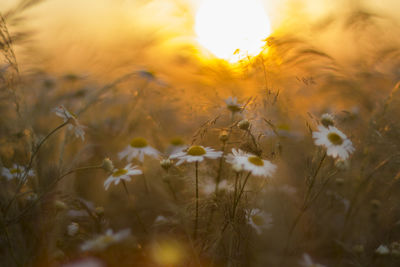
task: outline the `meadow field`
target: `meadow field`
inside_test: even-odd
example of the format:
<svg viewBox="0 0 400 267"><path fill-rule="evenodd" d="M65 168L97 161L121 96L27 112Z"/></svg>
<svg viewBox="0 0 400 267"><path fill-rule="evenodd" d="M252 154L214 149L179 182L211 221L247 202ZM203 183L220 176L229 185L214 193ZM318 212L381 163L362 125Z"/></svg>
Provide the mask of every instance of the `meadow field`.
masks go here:
<svg viewBox="0 0 400 267"><path fill-rule="evenodd" d="M272 29L258 54L252 55L237 49L234 60L221 59L198 43L193 29L199 4L194 0L86 0L6 0L0 3L0 266L65 267L150 266L241 266L320 267L324 266L391 267L400 266L400 22L400 7L394 0L372 5L372 1L339 1L334 8L331 1L297 0L273 1L275 5L269 9ZM251 14L236 16L240 26Z"/></svg>

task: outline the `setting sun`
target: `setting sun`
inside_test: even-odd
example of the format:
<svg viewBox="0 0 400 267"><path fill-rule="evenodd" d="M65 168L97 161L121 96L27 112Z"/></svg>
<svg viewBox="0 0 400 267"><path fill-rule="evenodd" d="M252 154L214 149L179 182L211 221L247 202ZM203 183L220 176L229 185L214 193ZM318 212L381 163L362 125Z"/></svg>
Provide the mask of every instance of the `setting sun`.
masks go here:
<svg viewBox="0 0 400 267"><path fill-rule="evenodd" d="M215 56L232 61L237 60L237 51L241 55L249 55L254 56L260 53L264 44L262 40L269 36L271 32L270 22L262 4L259 0L204 0L197 13L195 28L198 38L199 43L212 52Z"/></svg>

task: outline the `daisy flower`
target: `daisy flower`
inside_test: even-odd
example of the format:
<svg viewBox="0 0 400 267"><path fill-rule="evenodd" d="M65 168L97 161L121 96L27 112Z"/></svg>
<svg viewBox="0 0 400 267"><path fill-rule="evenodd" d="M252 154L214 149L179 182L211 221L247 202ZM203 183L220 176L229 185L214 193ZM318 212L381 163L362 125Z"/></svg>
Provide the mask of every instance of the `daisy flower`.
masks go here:
<svg viewBox="0 0 400 267"><path fill-rule="evenodd" d="M261 234L263 229L267 229L271 227L272 227L272 225L273 219L271 214L265 212L260 210L261 209L252 209L251 212L247 212L247 220L248 224L254 228L257 233L257 234Z"/></svg>
<svg viewBox="0 0 400 267"><path fill-rule="evenodd" d="M214 149L207 147L199 146L196 145L192 146L186 151L179 152L170 156L171 159L178 159L177 166L185 162L201 162L206 158L214 159L218 158L222 156L222 152L218 151L214 151Z"/></svg>
<svg viewBox="0 0 400 267"><path fill-rule="evenodd" d="M142 162L144 161L144 155L147 155L156 158L160 157L159 156L159 151L148 145L148 143L146 139L139 137L132 139L129 145L121 152L118 155L120 159L127 158L128 161L130 161L134 158L140 159L138 160Z"/></svg>
<svg viewBox="0 0 400 267"><path fill-rule="evenodd" d="M246 153L239 149L232 149L232 153L226 156L226 161L232 165L236 167L241 166L243 170L249 171L252 174L256 176L271 177L276 170L276 165L271 163L267 160L264 160L259 157L258 156Z"/></svg>
<svg viewBox="0 0 400 267"><path fill-rule="evenodd" d="M124 167L126 168L119 169L115 169L113 172L104 183L105 190L108 190L109 186L113 183L117 186L121 180L127 181L131 181L131 177L130 176L143 174L141 170L137 169L139 167L135 166L131 167L131 164L129 164Z"/></svg>
<svg viewBox="0 0 400 267"><path fill-rule="evenodd" d="M21 178L25 176L29 177L33 177L35 174L33 170L29 170L26 174L26 168L23 166L17 164L13 164L12 168L7 168L3 167L1 172L2 176L6 177L8 181L14 178Z"/></svg>
<svg viewBox="0 0 400 267"><path fill-rule="evenodd" d="M325 265L322 265L314 262L310 256L306 253L304 253L303 256L302 262L301 260L300 263L303 267L325 267Z"/></svg>
<svg viewBox="0 0 400 267"><path fill-rule="evenodd" d="M319 146L324 146L327 150L327 155L331 156L335 158L339 157L343 160L346 160L349 156L350 153L354 152L354 148L351 141L346 137L347 136L335 127L331 126L327 128L321 125L317 127L319 131L313 132L313 136L315 144Z"/></svg>
<svg viewBox="0 0 400 267"><path fill-rule="evenodd" d="M175 154L184 150L188 147L182 139L178 137L175 138L174 138L170 141L169 145L166 150L166 153L169 155Z"/></svg>
<svg viewBox="0 0 400 267"><path fill-rule="evenodd" d="M111 245L112 245L121 241L128 238L131 234L131 233L130 229L126 229L113 234L113 230L109 229L108 229L105 234L98 236L93 239L87 241L81 245L81 250L84 251L100 251L105 249Z"/></svg>
<svg viewBox="0 0 400 267"><path fill-rule="evenodd" d="M79 123L75 115L68 111L62 104L54 109L55 114L60 117L64 119L64 122L68 122L68 129L71 130L73 129L76 137L82 139L83 142L84 138L84 134L85 134L84 130L84 126Z"/></svg>
<svg viewBox="0 0 400 267"><path fill-rule="evenodd" d="M242 110L242 105L239 103L237 103L237 97L233 97L231 96L224 100L227 106L227 110L228 109L233 113L234 113L238 112Z"/></svg>

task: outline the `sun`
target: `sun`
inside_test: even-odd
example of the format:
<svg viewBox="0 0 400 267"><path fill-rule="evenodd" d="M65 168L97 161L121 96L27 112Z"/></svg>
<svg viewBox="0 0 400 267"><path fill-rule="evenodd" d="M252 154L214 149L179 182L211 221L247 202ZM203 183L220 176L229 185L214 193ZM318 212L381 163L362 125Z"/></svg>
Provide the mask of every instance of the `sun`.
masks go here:
<svg viewBox="0 0 400 267"><path fill-rule="evenodd" d="M268 37L271 33L271 27L269 19L260 0L204 0L197 13L195 23L195 29L199 43L207 49L217 57L233 62L237 61L240 55L245 56L249 55L254 56L258 55L262 50L264 43L262 40Z"/></svg>

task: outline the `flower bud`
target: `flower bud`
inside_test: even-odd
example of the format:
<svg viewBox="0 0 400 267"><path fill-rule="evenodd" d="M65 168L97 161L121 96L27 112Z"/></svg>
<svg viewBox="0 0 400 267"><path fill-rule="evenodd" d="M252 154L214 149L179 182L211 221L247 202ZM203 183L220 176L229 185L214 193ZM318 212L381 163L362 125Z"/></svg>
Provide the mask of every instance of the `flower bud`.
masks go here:
<svg viewBox="0 0 400 267"><path fill-rule="evenodd" d="M102 207L96 207L94 213L95 211L96 215L100 217L104 215L104 208Z"/></svg>
<svg viewBox="0 0 400 267"><path fill-rule="evenodd" d="M229 136L229 134L226 130L222 130L220 133L219 138L220 141L224 143L228 140Z"/></svg>
<svg viewBox="0 0 400 267"><path fill-rule="evenodd" d="M160 161L160 164L163 169L167 171L172 165L172 161L169 159L164 159Z"/></svg>
<svg viewBox="0 0 400 267"><path fill-rule="evenodd" d="M63 201L57 200L54 203L55 207L57 211L62 211L67 209L68 208L66 204Z"/></svg>
<svg viewBox="0 0 400 267"><path fill-rule="evenodd" d="M322 125L326 127L331 126L335 125L334 124L334 117L330 114L326 113L322 115L320 120Z"/></svg>
<svg viewBox="0 0 400 267"><path fill-rule="evenodd" d="M72 237L76 235L79 231L79 224L75 222L70 222L72 223L68 225L67 229L68 235Z"/></svg>
<svg viewBox="0 0 400 267"><path fill-rule="evenodd" d="M248 120L244 119L245 120L241 120L238 124L238 127L243 130L248 130L250 126L250 122Z"/></svg>
<svg viewBox="0 0 400 267"><path fill-rule="evenodd" d="M112 172L114 170L114 166L112 161L108 158L104 158L102 165L102 167L105 171L110 172Z"/></svg>

